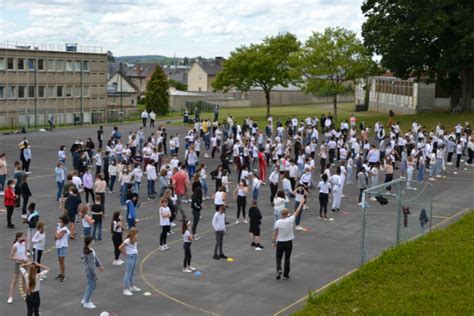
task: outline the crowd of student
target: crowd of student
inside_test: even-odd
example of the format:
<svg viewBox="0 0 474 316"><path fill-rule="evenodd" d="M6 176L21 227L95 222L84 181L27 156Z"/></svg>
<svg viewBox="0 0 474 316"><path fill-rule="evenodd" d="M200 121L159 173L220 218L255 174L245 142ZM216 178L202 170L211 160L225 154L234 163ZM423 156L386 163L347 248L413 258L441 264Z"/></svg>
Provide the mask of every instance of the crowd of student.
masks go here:
<svg viewBox="0 0 474 316"><path fill-rule="evenodd" d="M447 172L447 166L455 164L454 174L460 172L462 161L467 166L473 165L474 141L469 124L458 124L451 130L439 123L434 130L428 130L414 121L410 129L404 132L391 114L388 124L377 122L372 130L353 115L347 120L336 122L330 113L319 118L308 117L301 121L295 115L284 122L269 117L263 128L248 117L241 124L229 116L219 125L217 111L213 121L197 118L183 137L178 134L169 135L165 127L160 126L149 135L144 134L148 116L142 113L143 127L124 136L116 126L107 140L102 127L97 130L97 145L90 137L84 142L78 137L68 151L64 145L59 148L55 170L57 189L55 197L64 214L59 217L54 237L59 266L58 282L66 281L65 266L69 242L78 238L76 224L80 222L84 239L83 260L87 286L82 302L84 308L94 309L91 297L96 285L96 267L103 271L104 267L93 248L94 240L101 241L107 196L118 186L121 210L116 210L111 217L110 228L114 250L113 266L126 265L122 293L128 297L141 290L135 284L133 278L138 256L138 232L137 228L140 199L144 190L148 201L159 199L158 205L161 229L159 251L168 251L167 237L172 234L171 227L181 225L184 255L183 272L188 274L196 269L191 264L191 243L201 238L197 233L204 201L212 199L216 210L211 221L215 234L214 260L228 259L223 250L224 235L230 220L227 212L231 198L236 202L235 224L248 223L252 246L257 252L263 249L260 230L262 215L257 202L262 184L270 187L269 201L273 206L274 226L272 241L276 249L277 280L289 278L291 253L294 230L303 231L303 210L308 209L307 196L312 189L319 192L319 220L334 221L327 207L336 215L341 209L346 185L358 185L360 205L363 190L394 179L394 173L398 168L400 177L407 177L407 189L415 189L411 181L435 181ZM14 178L6 182L7 162L5 154L0 155L0 184L7 213L7 228L16 228L11 219L15 208L21 207L23 220L27 225L27 233L17 232L10 256L15 266L10 288L8 303L13 303L13 293L20 276L26 280L28 314L38 314L39 302L39 283L50 269L40 264L45 244L45 226L35 203L30 203L31 189L28 184L29 169L32 158L30 142L25 137L20 143L20 161L14 161ZM218 159L218 166L213 170L208 170L206 162ZM190 203L191 213L185 208L184 203ZM142 181L146 181L146 188L142 189ZM280 265L284 257L284 268Z"/></svg>

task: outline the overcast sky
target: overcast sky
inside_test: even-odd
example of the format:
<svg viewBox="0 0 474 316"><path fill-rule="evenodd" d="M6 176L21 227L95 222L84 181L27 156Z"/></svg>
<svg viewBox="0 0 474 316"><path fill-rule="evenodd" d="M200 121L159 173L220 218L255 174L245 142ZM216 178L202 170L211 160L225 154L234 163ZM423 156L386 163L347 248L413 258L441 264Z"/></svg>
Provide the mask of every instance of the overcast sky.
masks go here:
<svg viewBox="0 0 474 316"><path fill-rule="evenodd" d="M115 56L128 55L157 54L171 56L227 56L236 47L259 41L267 35L275 35L281 32L292 32L303 42L314 31L320 31L329 26L341 26L359 33L363 19L360 9L363 0L190 0L21 0L0 0L0 41L30 41L61 44L68 42L76 42L80 45L97 45L113 52Z"/></svg>

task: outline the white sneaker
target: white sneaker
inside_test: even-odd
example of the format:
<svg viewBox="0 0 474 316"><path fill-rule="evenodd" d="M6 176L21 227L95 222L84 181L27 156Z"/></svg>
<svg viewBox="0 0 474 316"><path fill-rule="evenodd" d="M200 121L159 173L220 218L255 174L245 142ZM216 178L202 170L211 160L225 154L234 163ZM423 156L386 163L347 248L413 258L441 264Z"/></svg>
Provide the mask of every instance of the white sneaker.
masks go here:
<svg viewBox="0 0 474 316"><path fill-rule="evenodd" d="M165 250L169 250L170 249L168 245L164 244L166 245L163 245L163 246Z"/></svg>
<svg viewBox="0 0 474 316"><path fill-rule="evenodd" d="M167 249L163 246L159 246L158 250L159 249L160 251L164 251Z"/></svg>
<svg viewBox="0 0 474 316"><path fill-rule="evenodd" d="M171 227L175 227L176 225L176 223L172 222L170 224Z"/></svg>
<svg viewBox="0 0 474 316"><path fill-rule="evenodd" d="M119 265L121 265L125 262L119 259L118 260Z"/></svg>
<svg viewBox="0 0 474 316"><path fill-rule="evenodd" d="M81 301L81 305L84 305L85 304L84 297Z"/></svg>
<svg viewBox="0 0 474 316"><path fill-rule="evenodd" d="M193 238L193 240L199 240L201 237L197 235L196 234Z"/></svg>
<svg viewBox="0 0 474 316"><path fill-rule="evenodd" d="M11 297L9 297L7 301L8 304L12 304L13 302L13 298Z"/></svg>
<svg viewBox="0 0 474 316"><path fill-rule="evenodd" d="M319 216L319 219L322 220L323 220L323 217Z"/></svg>
<svg viewBox="0 0 474 316"><path fill-rule="evenodd" d="M363 203L358 203L359 206L363 206Z"/></svg>
<svg viewBox="0 0 474 316"><path fill-rule="evenodd" d="M453 174L457 175L459 173L457 172L453 172Z"/></svg>
<svg viewBox="0 0 474 316"><path fill-rule="evenodd" d="M334 218L330 218L327 220L331 221L334 221Z"/></svg>
<svg viewBox="0 0 474 316"><path fill-rule="evenodd" d="M429 180L430 181L435 181L435 178L430 177Z"/></svg>
<svg viewBox="0 0 474 316"><path fill-rule="evenodd" d="M303 231L305 229L301 226L299 225L295 227L295 230L299 231Z"/></svg>
<svg viewBox="0 0 474 316"><path fill-rule="evenodd" d="M255 251L260 251L263 249L259 247L257 247L256 246Z"/></svg>
<svg viewBox="0 0 474 316"><path fill-rule="evenodd" d="M248 222L245 218L244 220L244 223L247 224L248 224Z"/></svg>
<svg viewBox="0 0 474 316"><path fill-rule="evenodd" d="M133 292L140 292L141 290L141 289L135 286L131 286L133 287L130 287L130 291Z"/></svg>
<svg viewBox="0 0 474 316"><path fill-rule="evenodd" d="M118 260L114 260L112 264L115 266L119 266L120 264Z"/></svg>
<svg viewBox="0 0 474 316"><path fill-rule="evenodd" d="M454 164L452 162L448 162L448 163L446 164L450 166Z"/></svg>
<svg viewBox="0 0 474 316"><path fill-rule="evenodd" d="M239 224L240 222L238 218L235 222L235 224Z"/></svg>
<svg viewBox="0 0 474 316"><path fill-rule="evenodd" d="M124 289L123 291L123 295L127 296L131 296L134 294L128 289Z"/></svg>
<svg viewBox="0 0 474 316"><path fill-rule="evenodd" d="M184 273L190 273L193 271L189 270L191 269L185 268L183 270Z"/></svg>
<svg viewBox="0 0 474 316"><path fill-rule="evenodd" d="M191 266L188 266L188 269L192 271L195 271L197 269Z"/></svg>
<svg viewBox="0 0 474 316"><path fill-rule="evenodd" d="M92 302L88 302L88 303L83 304L83 308L88 309L95 309L96 307Z"/></svg>
<svg viewBox="0 0 474 316"><path fill-rule="evenodd" d="M305 205L303 207L304 210L308 209L308 207L309 206Z"/></svg>
<svg viewBox="0 0 474 316"><path fill-rule="evenodd" d="M437 176L436 174L436 178L441 178L442 176L438 174Z"/></svg>
<svg viewBox="0 0 474 316"><path fill-rule="evenodd" d="M329 219L327 218L322 219L325 221L326 221Z"/></svg>
<svg viewBox="0 0 474 316"><path fill-rule="evenodd" d="M376 201L376 198L375 197L371 197L370 200L372 201ZM360 202L359 205L362 205Z"/></svg>

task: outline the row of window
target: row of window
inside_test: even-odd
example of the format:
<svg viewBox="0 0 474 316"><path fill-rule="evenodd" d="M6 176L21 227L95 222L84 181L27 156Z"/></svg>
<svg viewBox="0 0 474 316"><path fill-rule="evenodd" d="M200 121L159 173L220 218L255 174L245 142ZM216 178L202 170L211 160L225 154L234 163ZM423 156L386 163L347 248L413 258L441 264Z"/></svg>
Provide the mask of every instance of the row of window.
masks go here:
<svg viewBox="0 0 474 316"><path fill-rule="evenodd" d="M21 85L19 86L9 85L7 86L0 86L0 99L17 99L36 98L34 97L43 98L81 97L81 86L37 86L35 90L35 86L25 86ZM89 86L82 86L82 97L89 97Z"/></svg>
<svg viewBox="0 0 474 316"><path fill-rule="evenodd" d="M12 71L16 70L21 71L57 71L61 72L65 71L70 72L81 72L81 66L83 72L90 72L90 61L65 60L43 59L10 58L0 57L0 70L8 70Z"/></svg>

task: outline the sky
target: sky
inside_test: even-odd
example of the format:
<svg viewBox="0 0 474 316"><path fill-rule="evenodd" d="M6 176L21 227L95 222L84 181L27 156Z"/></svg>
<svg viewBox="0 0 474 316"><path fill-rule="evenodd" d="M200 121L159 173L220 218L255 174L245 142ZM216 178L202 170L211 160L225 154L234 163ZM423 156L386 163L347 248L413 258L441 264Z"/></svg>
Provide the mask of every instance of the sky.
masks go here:
<svg viewBox="0 0 474 316"><path fill-rule="evenodd" d="M315 31L322 31L327 27L340 26L359 33L364 19L360 9L363 0L173 0L0 0L0 42L28 42L61 44L66 43L75 43L86 46L101 46L104 52L110 50L115 56L132 55L159 55L185 57L203 56L208 57L221 56L225 57L238 46L259 42L265 37L287 32L294 33L303 43Z"/></svg>

